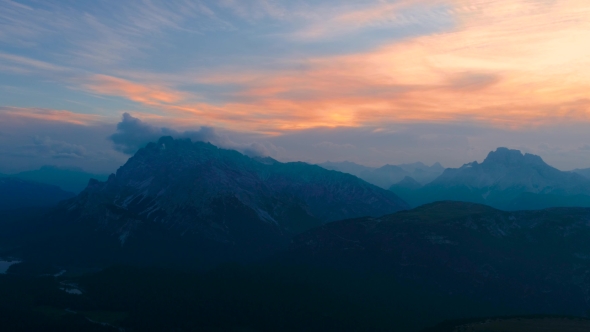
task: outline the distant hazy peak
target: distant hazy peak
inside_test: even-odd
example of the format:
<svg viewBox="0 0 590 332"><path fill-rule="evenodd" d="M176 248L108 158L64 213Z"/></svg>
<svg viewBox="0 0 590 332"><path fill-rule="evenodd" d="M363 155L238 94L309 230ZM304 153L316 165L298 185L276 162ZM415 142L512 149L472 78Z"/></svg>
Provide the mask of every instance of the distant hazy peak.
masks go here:
<svg viewBox="0 0 590 332"><path fill-rule="evenodd" d="M414 190L418 189L422 187L422 185L413 178L409 176L405 176L401 181L393 185L392 187L400 188L404 188Z"/></svg>
<svg viewBox="0 0 590 332"><path fill-rule="evenodd" d="M346 161L335 162L329 161L327 161L323 163L318 163L317 165L324 167L324 166L329 167L352 167L366 169L374 169L374 167L367 166L355 163L356 162Z"/></svg>
<svg viewBox="0 0 590 332"><path fill-rule="evenodd" d="M84 189L91 178L95 178L101 180L105 180L109 176L106 174L95 174L89 173L80 168L72 167L66 167L50 165L45 165L40 168L41 169L25 171L11 175L12 177L46 184L55 185L66 191L77 193Z"/></svg>
<svg viewBox="0 0 590 332"><path fill-rule="evenodd" d="M444 166L443 166L438 162L434 163L431 167L431 169L436 170L441 170L441 171L445 169Z"/></svg>
<svg viewBox="0 0 590 332"><path fill-rule="evenodd" d="M399 166L395 165L387 164L377 169L379 171L403 171L403 168Z"/></svg>
<svg viewBox="0 0 590 332"><path fill-rule="evenodd" d="M398 166L402 167L406 166L404 167L424 168L428 168L430 167L421 162L415 162L413 163L407 163L398 165Z"/></svg>
<svg viewBox="0 0 590 332"><path fill-rule="evenodd" d="M85 172L82 168L71 166L64 166L48 165L44 165L40 167L39 171L62 171L81 172Z"/></svg>
<svg viewBox="0 0 590 332"><path fill-rule="evenodd" d="M438 162L436 162L430 166L421 162L408 163L395 165L393 164L386 164L382 166L378 167L373 167L359 164L354 162L348 161L343 161L337 162L328 161L321 163L316 164L323 167L355 167L373 170L377 169L381 169L390 167L415 170L413 169L420 169L443 170L446 168Z"/></svg>
<svg viewBox="0 0 590 332"><path fill-rule="evenodd" d="M252 159L266 165L272 165L280 162L270 157L252 157Z"/></svg>
<svg viewBox="0 0 590 332"><path fill-rule="evenodd" d="M354 162L349 161L345 161L337 162L328 161L322 164L327 164L344 165L358 166L369 167L367 166L358 164Z"/></svg>
<svg viewBox="0 0 590 332"><path fill-rule="evenodd" d="M489 153L487 157L482 164L500 164L508 166L520 165L525 164L542 164L547 165L540 156L535 155L527 153L523 155L520 150L510 149L503 147L501 147Z"/></svg>

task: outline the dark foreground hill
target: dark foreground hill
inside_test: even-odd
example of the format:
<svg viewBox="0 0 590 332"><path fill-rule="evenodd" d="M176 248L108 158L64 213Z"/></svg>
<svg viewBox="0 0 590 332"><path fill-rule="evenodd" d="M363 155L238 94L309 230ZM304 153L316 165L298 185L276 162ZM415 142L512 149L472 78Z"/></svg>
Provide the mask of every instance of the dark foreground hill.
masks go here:
<svg viewBox="0 0 590 332"><path fill-rule="evenodd" d="M0 177L0 210L16 209L34 207L44 207L56 205L59 202L74 197L73 193L65 191L56 186L44 184L36 182L13 178L8 177Z"/></svg>
<svg viewBox="0 0 590 332"><path fill-rule="evenodd" d="M410 188L400 184L389 187L392 191L398 194L413 206L444 200L454 200L485 204L504 210L531 210L564 206L577 206L590 207L590 179L574 172L564 172L548 165L538 156L530 154L523 154L517 150L510 150L506 148L499 148L495 151L491 152L482 163L473 162L456 169L446 169L440 176L430 183L420 188Z"/></svg>
<svg viewBox="0 0 590 332"><path fill-rule="evenodd" d="M476 318L443 322L434 327L425 329L420 332L543 332L547 331L572 332L581 332L590 331L590 319L577 317L569 317L546 315L535 315L531 316L499 317Z"/></svg>
<svg viewBox="0 0 590 332"><path fill-rule="evenodd" d="M473 301L445 292L437 292L418 283L402 283L388 275L383 275L297 266L274 265L246 266L228 265L204 273L184 272L166 269L115 267L84 275L26 276L16 274L0 275L0 321L3 331L134 331L353 331L363 332L378 331L416 332L429 327L425 332L498 331L520 331L542 332L547 331L580 332L589 325L588 320L569 317L537 316L484 319L472 317L500 314L523 315L522 311L492 306L484 300Z"/></svg>
<svg viewBox="0 0 590 332"><path fill-rule="evenodd" d="M331 222L296 236L290 248L264 261L246 265L229 264L204 272L196 272L167 269L117 267L101 270L64 267L51 270L41 265L46 261L31 261L11 266L8 275L0 279L0 320L10 324L70 326L90 322L84 318L133 331L189 330L214 331L417 331L436 325L436 330L480 322L476 317L539 315L585 316L589 310L590 260L590 208L562 208L537 211L504 212L483 205L455 202L441 202L376 218L360 218ZM516 323L506 319L499 328L512 327ZM558 321L551 326L578 326ZM463 320L452 324L436 324L447 320ZM87 328L110 327L85 324Z"/></svg>
<svg viewBox="0 0 590 332"><path fill-rule="evenodd" d="M290 249L290 255L295 261L360 271L373 271L389 275L398 282L417 283L436 292L446 293L456 298L467 298L499 308L503 307L523 313L544 313L574 315L585 315L590 307L590 208L559 208L537 211L504 212L482 205L457 202L439 202L378 218L359 218L330 223L296 237Z"/></svg>
<svg viewBox="0 0 590 332"><path fill-rule="evenodd" d="M371 215L378 216L408 208L407 204L392 193L365 182L351 175L326 170L320 167L303 163L281 163L269 158L251 158L232 150L224 150L207 143L165 137L142 149L105 182L91 181L87 188L75 198L61 204L55 211L38 222L34 227L36 234L30 236L20 250L12 255L37 260L91 264L120 262L204 266L226 261L248 261L267 256L287 245L293 235L333 220Z"/></svg>

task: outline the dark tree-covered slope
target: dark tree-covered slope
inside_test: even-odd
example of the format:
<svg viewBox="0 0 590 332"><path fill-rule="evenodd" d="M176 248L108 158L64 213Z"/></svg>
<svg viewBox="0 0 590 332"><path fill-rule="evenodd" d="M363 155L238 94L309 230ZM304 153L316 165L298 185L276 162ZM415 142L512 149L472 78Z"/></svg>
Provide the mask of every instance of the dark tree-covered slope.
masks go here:
<svg viewBox="0 0 590 332"><path fill-rule="evenodd" d="M14 209L32 207L44 207L56 205L58 202L74 197L73 193L65 191L56 186L39 183L10 177L0 177L0 210Z"/></svg>
<svg viewBox="0 0 590 332"><path fill-rule="evenodd" d="M392 275L399 279L419 283L447 293L517 309L519 313L543 313L584 315L590 307L590 208L558 208L536 211L505 212L482 205L458 202L439 202L378 218L358 218L330 223L297 236L290 249L290 257L297 261L364 271L378 271Z"/></svg>

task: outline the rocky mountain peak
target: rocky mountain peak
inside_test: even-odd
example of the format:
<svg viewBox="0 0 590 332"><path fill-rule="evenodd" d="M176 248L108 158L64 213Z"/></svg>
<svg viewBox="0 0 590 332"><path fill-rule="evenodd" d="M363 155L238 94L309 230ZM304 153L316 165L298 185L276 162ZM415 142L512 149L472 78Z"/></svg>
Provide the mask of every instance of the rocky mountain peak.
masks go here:
<svg viewBox="0 0 590 332"><path fill-rule="evenodd" d="M429 184L410 193L398 190L392 186L392 190L415 206L439 200L452 200L473 202L487 204L502 209L510 210L543 208L559 206L590 206L590 181L579 174L572 172L563 172L545 163L541 157L517 150L501 147L489 153L486 159L481 163L475 161L454 169L450 168L445 170L442 175Z"/></svg>
<svg viewBox="0 0 590 332"><path fill-rule="evenodd" d="M442 173L444 171L445 167L444 167L438 162L434 163L431 167L431 169L440 171Z"/></svg>
<svg viewBox="0 0 590 332"><path fill-rule="evenodd" d="M400 188L404 188L414 190L418 189L422 187L422 185L410 176L405 176L401 181L396 184L394 184L394 187Z"/></svg>
<svg viewBox="0 0 590 332"><path fill-rule="evenodd" d="M252 158L237 151L219 148L209 143L163 137L141 149L121 167L105 182L91 181L88 187L75 199L62 205L63 220L74 220L88 228L88 236L94 237L96 228L106 235L101 241L116 240L124 250L149 250L154 242L164 241L170 256L186 252L177 242L190 247L199 245L195 252L206 256L192 257L205 262L218 262L234 259L238 260L267 255L288 242L291 236L330 221L371 215L375 217L409 208L407 204L392 192L379 188L351 175L324 169L318 166L300 162L282 163L270 158ZM207 256L206 252L216 252L220 255Z"/></svg>
<svg viewBox="0 0 590 332"><path fill-rule="evenodd" d="M506 166L533 165L546 165L540 156L535 155L527 153L523 154L520 150L510 149L503 147L501 147L489 153L487 157L482 164L486 165L493 164L500 164Z"/></svg>

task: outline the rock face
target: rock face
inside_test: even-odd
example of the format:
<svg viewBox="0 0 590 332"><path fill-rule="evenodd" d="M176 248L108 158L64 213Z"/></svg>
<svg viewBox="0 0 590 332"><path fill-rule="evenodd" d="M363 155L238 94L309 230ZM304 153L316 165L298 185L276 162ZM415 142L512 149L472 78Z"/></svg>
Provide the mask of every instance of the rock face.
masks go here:
<svg viewBox="0 0 590 332"><path fill-rule="evenodd" d="M2 177L0 180L0 210L34 207L46 207L55 205L59 202L73 197L74 194L63 190L56 186L50 185L8 177Z"/></svg>
<svg viewBox="0 0 590 332"><path fill-rule="evenodd" d="M281 163L269 158L251 158L231 150L219 149L211 144L163 137L156 143L152 143L140 150L123 166L105 182L91 181L88 186L78 197L63 204L57 213L79 227L84 224L88 229L72 235L80 239L83 233L95 240L98 233L102 233L102 241L110 240L109 248L120 247L124 251L134 251L138 259L147 260L157 256L209 261L244 260L269 254L287 243L293 235L330 221L353 217L383 215L408 208L407 204L391 192L376 187L350 175L326 170L320 167L303 163Z"/></svg>
<svg viewBox="0 0 590 332"><path fill-rule="evenodd" d="M433 182L432 186L455 186L462 185L480 189L501 190L516 190L538 194L549 194L570 195L590 193L590 181L573 173L560 171L548 165L538 156L527 153L523 155L520 151L503 148L499 148L494 152L490 152L487 158L480 165L476 162L468 164L457 170L449 169Z"/></svg>
<svg viewBox="0 0 590 332"><path fill-rule="evenodd" d="M498 148L495 152L490 152L488 156L482 163L474 162L465 165L457 169L447 169L437 179L425 186L410 193L391 187L392 191L396 192L415 206L431 202L443 200L453 200L480 203L507 210L530 209L538 209L561 206L590 206L590 180L573 172L563 172L548 165L538 156L530 154L523 154L517 150L510 150L506 148Z"/></svg>
<svg viewBox="0 0 590 332"><path fill-rule="evenodd" d="M482 205L458 202L439 202L378 218L359 218L330 223L302 234L295 238L290 248L290 258L310 262L324 266L335 266L346 269L382 272L401 280L419 284L461 298L469 298L496 306L511 307L513 313L540 313L585 315L590 306L590 208L559 208L537 211L504 212Z"/></svg>

